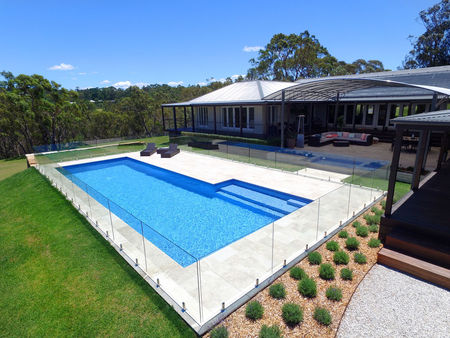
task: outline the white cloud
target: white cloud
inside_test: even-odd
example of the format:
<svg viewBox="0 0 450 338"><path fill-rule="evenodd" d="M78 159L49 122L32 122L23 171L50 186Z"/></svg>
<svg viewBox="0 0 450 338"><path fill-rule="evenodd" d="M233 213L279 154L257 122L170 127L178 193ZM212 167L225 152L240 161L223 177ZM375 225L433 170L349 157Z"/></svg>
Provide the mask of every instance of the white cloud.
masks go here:
<svg viewBox="0 0 450 338"><path fill-rule="evenodd" d="M205 82L200 82L198 83L197 84L197 85L201 86L205 86L209 83Z"/></svg>
<svg viewBox="0 0 450 338"><path fill-rule="evenodd" d="M257 52L262 49L264 48L260 46L244 46L243 51L246 52Z"/></svg>
<svg viewBox="0 0 450 338"><path fill-rule="evenodd" d="M179 86L183 84L183 81L177 81L179 82L171 81L167 83L167 85L172 86L174 87Z"/></svg>
<svg viewBox="0 0 450 338"><path fill-rule="evenodd" d="M68 70L72 70L76 67L72 66L74 65L62 63L61 64L52 66L48 69L51 70L61 70L65 71Z"/></svg>
<svg viewBox="0 0 450 338"><path fill-rule="evenodd" d="M99 83L103 84L108 84L112 81L106 80L104 80Z"/></svg>
<svg viewBox="0 0 450 338"><path fill-rule="evenodd" d="M137 86L141 88L144 86L150 85L148 83L142 82L131 83L130 81L120 81L113 84L114 87L119 88L125 89L131 86ZM109 84L109 82L107 79L101 82L107 84L104 81L108 81Z"/></svg>
<svg viewBox="0 0 450 338"><path fill-rule="evenodd" d="M85 75L88 73L84 72L79 72L78 75Z"/></svg>
<svg viewBox="0 0 450 338"><path fill-rule="evenodd" d="M236 75L232 75L230 78L233 80L235 80L239 78L240 77L245 77L245 75L235 74Z"/></svg>

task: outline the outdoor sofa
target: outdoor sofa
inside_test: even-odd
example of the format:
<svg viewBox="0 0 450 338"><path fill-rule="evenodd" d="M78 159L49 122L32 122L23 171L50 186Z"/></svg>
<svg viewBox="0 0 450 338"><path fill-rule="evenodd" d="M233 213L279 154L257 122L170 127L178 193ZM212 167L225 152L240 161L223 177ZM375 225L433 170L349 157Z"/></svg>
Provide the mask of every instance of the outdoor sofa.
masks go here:
<svg viewBox="0 0 450 338"><path fill-rule="evenodd" d="M155 143L148 143L146 148L142 151L140 152L140 156L150 156L156 152L157 150Z"/></svg>
<svg viewBox="0 0 450 338"><path fill-rule="evenodd" d="M324 132L325 133L315 134L310 136L308 144L311 146L319 147L324 145L329 144L336 140L341 141L347 141L351 144L368 146L372 145L373 141L373 137L371 134L348 132L344 132L340 131L338 132L334 131Z"/></svg>
<svg viewBox="0 0 450 338"><path fill-rule="evenodd" d="M161 158L170 158L174 156L180 152L180 150L177 146L177 144L170 143L168 148L160 148L156 151L161 155Z"/></svg>

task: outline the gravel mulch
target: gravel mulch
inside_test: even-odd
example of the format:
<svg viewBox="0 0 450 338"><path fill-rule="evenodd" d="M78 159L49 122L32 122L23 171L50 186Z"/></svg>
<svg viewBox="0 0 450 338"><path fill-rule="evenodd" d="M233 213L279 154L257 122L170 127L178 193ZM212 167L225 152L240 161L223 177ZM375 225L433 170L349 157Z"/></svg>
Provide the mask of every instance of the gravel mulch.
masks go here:
<svg viewBox="0 0 450 338"><path fill-rule="evenodd" d="M224 326L228 329L229 337L258 337L259 331L263 325L277 325L281 328L283 336L288 337L316 336L325 337L334 337L336 333L345 310L353 294L361 281L377 260L377 253L382 247L370 248L367 243L372 238L377 238L378 234L369 232L368 237L363 238L356 235L356 229L350 224L345 229L350 237L356 237L360 243L359 249L353 252L345 248L345 238L339 238L337 233L331 240L339 242L340 249L348 253L350 257L349 265L335 265L333 261L333 252L327 250L324 242L317 250L322 256L322 263L331 263L336 270L335 281L325 281L319 277L318 265L310 265L307 257L297 264L311 277L317 282L317 297L310 299L303 297L298 291L297 287L298 281L290 277L288 271L272 283L283 283L286 288L286 298L282 300L277 300L270 297L268 287L255 296L252 300L257 300L264 306L264 314L262 319L254 321L245 318L246 303L217 325ZM303 322L294 327L286 326L281 316L282 305L289 302L297 303L303 310ZM313 313L316 306L324 307L329 311L332 317L332 323L327 327L316 322L313 318ZM336 286L342 289L343 300L335 302L327 299L325 295L326 289L330 286ZM341 279L340 274L341 268L348 268L353 270L353 281L346 281ZM361 265L354 262L354 252L362 252L367 258L367 263ZM357 220L363 225L367 225L362 214ZM370 210L365 213L373 214ZM377 207L381 209L379 203Z"/></svg>

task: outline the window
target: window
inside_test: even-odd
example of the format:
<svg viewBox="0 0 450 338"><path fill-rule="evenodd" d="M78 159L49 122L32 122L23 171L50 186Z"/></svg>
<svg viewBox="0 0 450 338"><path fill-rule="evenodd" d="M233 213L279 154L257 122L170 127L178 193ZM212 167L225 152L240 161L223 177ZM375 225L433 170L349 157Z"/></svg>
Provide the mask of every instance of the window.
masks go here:
<svg viewBox="0 0 450 338"><path fill-rule="evenodd" d="M378 126L385 126L386 122L387 108L387 104L382 104L379 106L378 121Z"/></svg>
<svg viewBox="0 0 450 338"><path fill-rule="evenodd" d="M343 126L344 124L344 108L346 107L342 104L338 106L337 119L337 123L339 126Z"/></svg>
<svg viewBox="0 0 450 338"><path fill-rule="evenodd" d="M227 122L227 108L222 108L222 113L223 127L227 127L228 123Z"/></svg>
<svg viewBox="0 0 450 338"><path fill-rule="evenodd" d="M234 108L230 107L228 109L228 127L234 127L233 113L233 109Z"/></svg>
<svg viewBox="0 0 450 338"><path fill-rule="evenodd" d="M374 105L367 105L366 114L365 125L371 125L373 124L374 110Z"/></svg>
<svg viewBox="0 0 450 338"><path fill-rule="evenodd" d="M410 106L408 105L403 105L402 116L408 116L410 112Z"/></svg>
<svg viewBox="0 0 450 338"><path fill-rule="evenodd" d="M363 110L364 106L360 104L359 103L356 107L355 120L355 124L358 125L362 124L363 114Z"/></svg>
<svg viewBox="0 0 450 338"><path fill-rule="evenodd" d="M199 107L198 110L199 114L198 115L198 124L202 126L207 126L208 124L208 108L206 107Z"/></svg>
<svg viewBox="0 0 450 338"><path fill-rule="evenodd" d="M234 127L236 128L240 128L240 116L239 109L240 111L239 107L235 107L234 109L235 115L235 123Z"/></svg>
<svg viewBox="0 0 450 338"><path fill-rule="evenodd" d="M255 128L254 109L255 111L254 107L249 107L249 127L250 129L254 129Z"/></svg>
<svg viewBox="0 0 450 338"><path fill-rule="evenodd" d="M328 123L330 124L334 124L335 121L334 116L335 118L334 114L335 110L335 105L328 105Z"/></svg>
<svg viewBox="0 0 450 338"><path fill-rule="evenodd" d="M279 111L279 107L277 106L268 106L269 118L269 124L272 125L276 125L279 123L280 123Z"/></svg>
<svg viewBox="0 0 450 338"><path fill-rule="evenodd" d="M415 114L419 114L425 112L426 108L426 104L417 104L415 107L414 115Z"/></svg>
<svg viewBox="0 0 450 338"><path fill-rule="evenodd" d="M353 124L354 106L355 105L347 105L346 118L346 124L349 125Z"/></svg>
<svg viewBox="0 0 450 338"><path fill-rule="evenodd" d="M400 105L396 104L391 104L390 108L389 119L389 125L393 126L392 125L394 124L390 121L393 120L395 118L400 116Z"/></svg>
<svg viewBox="0 0 450 338"><path fill-rule="evenodd" d="M247 128L247 109L246 107L242 107L242 114L241 118L242 128Z"/></svg>

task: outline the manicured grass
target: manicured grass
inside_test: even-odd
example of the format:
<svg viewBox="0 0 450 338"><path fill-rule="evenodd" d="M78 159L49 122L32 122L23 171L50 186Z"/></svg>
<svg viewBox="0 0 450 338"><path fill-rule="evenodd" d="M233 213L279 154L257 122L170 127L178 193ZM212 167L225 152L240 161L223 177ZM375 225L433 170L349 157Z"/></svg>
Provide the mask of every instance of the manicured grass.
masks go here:
<svg viewBox="0 0 450 338"><path fill-rule="evenodd" d="M21 158L19 159L8 159L0 160L0 181L17 173L21 171L26 169L27 167L25 158Z"/></svg>
<svg viewBox="0 0 450 338"><path fill-rule="evenodd" d="M79 150L63 151L46 155L37 155L36 158L39 164L44 164L52 161L56 162L73 160L94 157L104 156L122 153L140 151L144 149L146 145L140 144L125 144L132 142L143 142L147 143L151 142L156 143L156 147L163 146L167 146L169 141L168 136L158 136L160 137L146 138L142 139L121 141L118 145L99 144L95 149L93 145L90 149ZM123 142L123 146L119 144Z"/></svg>
<svg viewBox="0 0 450 338"><path fill-rule="evenodd" d="M366 177L354 175L353 177L351 176L343 180L345 182L350 183L350 182L356 185L360 185L368 187L375 188L387 191L388 185L388 180L377 178ZM410 184L402 182L397 181L395 187L394 200L398 200L410 191Z"/></svg>
<svg viewBox="0 0 450 338"><path fill-rule="evenodd" d="M195 337L194 333L178 315L117 253L57 191L34 169L28 169L0 182L0 251L0 331L2 336L10 337L39 336L144 336L167 337Z"/></svg>

